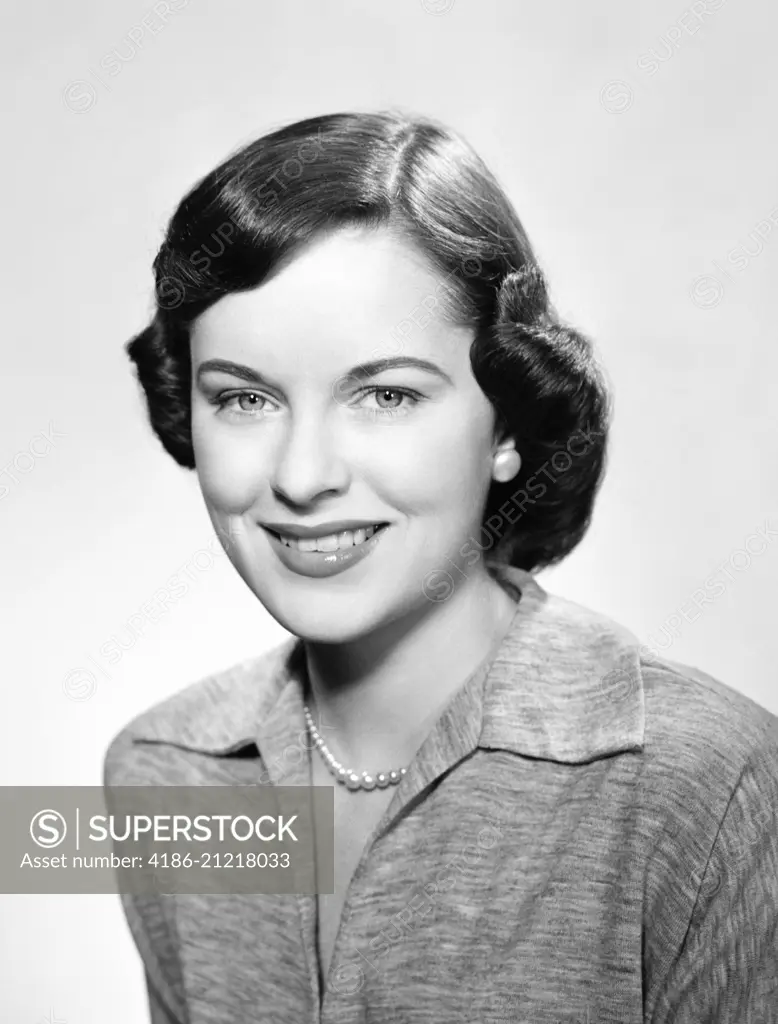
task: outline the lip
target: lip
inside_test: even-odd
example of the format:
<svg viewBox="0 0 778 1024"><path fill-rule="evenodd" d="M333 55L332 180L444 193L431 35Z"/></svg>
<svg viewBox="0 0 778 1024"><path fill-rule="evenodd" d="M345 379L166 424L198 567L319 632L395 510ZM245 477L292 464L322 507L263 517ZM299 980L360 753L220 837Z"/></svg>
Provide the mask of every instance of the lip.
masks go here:
<svg viewBox="0 0 778 1024"><path fill-rule="evenodd" d="M299 575L314 578L321 578L333 576L345 571L367 558L376 548L384 535L391 527L387 523L369 539L359 545L330 552L305 552L285 545L275 533L272 526L262 526L270 539L270 544L282 564L289 570ZM324 536L319 532L321 528L316 528L317 532L308 535ZM327 525L328 530L331 525L340 526L340 523ZM360 528L356 526L343 528Z"/></svg>
<svg viewBox="0 0 778 1024"><path fill-rule="evenodd" d="M386 525L384 521L376 520L358 520L345 520L333 521L314 526L305 526L288 523L277 523L271 522L259 524L266 530L275 533L306 539L322 537L348 530L352 531L378 525Z"/></svg>

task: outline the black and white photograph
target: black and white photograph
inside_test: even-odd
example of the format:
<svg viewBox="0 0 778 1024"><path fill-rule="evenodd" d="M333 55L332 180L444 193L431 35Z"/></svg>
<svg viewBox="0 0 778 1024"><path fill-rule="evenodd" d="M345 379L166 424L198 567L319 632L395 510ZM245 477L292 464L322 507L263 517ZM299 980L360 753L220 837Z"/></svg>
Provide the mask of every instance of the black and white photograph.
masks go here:
<svg viewBox="0 0 778 1024"><path fill-rule="evenodd" d="M774 308L778 267L777 12L766 0L514 3L503 0L301 0L287 5L207 0L50 1L6 10L5 337L0 468L5 697L0 726L0 1022L18 1024L778 1024L778 353Z"/></svg>

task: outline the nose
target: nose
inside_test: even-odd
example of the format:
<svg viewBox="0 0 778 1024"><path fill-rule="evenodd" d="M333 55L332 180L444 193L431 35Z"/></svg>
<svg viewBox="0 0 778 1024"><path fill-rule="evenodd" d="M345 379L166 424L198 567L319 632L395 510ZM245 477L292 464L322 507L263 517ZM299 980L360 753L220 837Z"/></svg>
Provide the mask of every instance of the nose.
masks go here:
<svg viewBox="0 0 778 1024"><path fill-rule="evenodd" d="M341 493L349 486L350 474L344 454L331 424L322 417L311 412L291 417L279 444L271 477L271 486L278 499L291 507L303 508L314 504L323 497Z"/></svg>

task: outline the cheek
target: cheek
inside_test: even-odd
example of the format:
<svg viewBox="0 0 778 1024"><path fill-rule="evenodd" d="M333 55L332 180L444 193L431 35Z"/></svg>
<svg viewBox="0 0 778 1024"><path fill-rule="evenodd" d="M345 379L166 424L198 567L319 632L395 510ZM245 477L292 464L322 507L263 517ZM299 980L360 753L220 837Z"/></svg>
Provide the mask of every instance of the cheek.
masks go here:
<svg viewBox="0 0 778 1024"><path fill-rule="evenodd" d="M255 501L260 482L266 477L268 467L264 465L262 446L249 442L248 437L242 444L232 438L229 442L222 432L200 423L193 416L192 429L193 447L198 478L203 495L212 506L226 512L241 513Z"/></svg>
<svg viewBox="0 0 778 1024"><path fill-rule="evenodd" d="M401 427L388 427L386 443L376 443L367 466L373 467L364 474L372 481L374 490L395 506L409 513L431 511L454 518L469 517L481 506L491 478L492 421L488 406L486 410L461 409L455 416L448 409L445 415L425 418L424 423L406 430Z"/></svg>

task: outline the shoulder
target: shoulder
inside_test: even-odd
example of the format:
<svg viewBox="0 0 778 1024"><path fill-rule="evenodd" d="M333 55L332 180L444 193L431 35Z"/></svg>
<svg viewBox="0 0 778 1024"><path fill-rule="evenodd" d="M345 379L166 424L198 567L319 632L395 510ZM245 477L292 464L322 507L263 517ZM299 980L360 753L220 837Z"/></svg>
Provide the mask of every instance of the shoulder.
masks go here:
<svg viewBox="0 0 778 1024"><path fill-rule="evenodd" d="M778 771L778 717L752 699L721 680L695 667L644 653L640 662L645 711L644 747L647 757L668 769L687 770L697 762L705 771L696 773L698 785L708 789L718 781L731 784L730 791L744 771L755 762L772 758Z"/></svg>
<svg viewBox="0 0 778 1024"><path fill-rule="evenodd" d="M720 997L713 973L741 978L745 960L756 964L774 931L778 856L778 718L749 697L698 668L653 656L640 660L645 706L645 735L640 767L639 823L636 830L645 859L644 878L645 977L649 1004L665 989L674 1001L680 988L703 1000ZM693 1019L708 1018L708 1003Z"/></svg>
<svg viewBox="0 0 778 1024"><path fill-rule="evenodd" d="M288 680L291 661L297 645L293 638L262 654L201 678L135 716L111 738L103 758L103 781L106 786L145 784L156 781L150 770L151 761L157 766L163 761L175 758L176 748L199 753L227 754L252 741L265 708L271 706Z"/></svg>
<svg viewBox="0 0 778 1024"><path fill-rule="evenodd" d="M566 682L572 638L576 670L596 681L593 687L586 683L586 693L600 714L616 706L642 705L642 750L646 763L654 762L675 770L694 768L734 780L752 760L773 754L778 765L778 717L730 683L689 664L673 661L642 644L624 624L578 603L547 594L547 603L542 616L546 624L543 647L560 651L556 672ZM554 678L555 670L549 665L544 677L546 681Z"/></svg>
<svg viewBox="0 0 778 1024"><path fill-rule="evenodd" d="M765 830L764 809L778 805L778 718L765 708L727 684L693 666L651 656L640 660L645 710L644 745L639 767L642 834L645 848L650 851L657 894L685 883L692 898L713 850L739 814Z"/></svg>
<svg viewBox="0 0 778 1024"><path fill-rule="evenodd" d="M619 761L631 777L637 771L645 785L672 788L682 775L694 777L701 791L711 782L719 793L731 790L745 765L764 750L775 752L778 742L778 718L733 687L696 668L657 656L622 623L585 605L545 591L530 574L514 569L501 569L501 574L522 591L516 614L492 666L489 697L500 715L499 723L488 722L488 740L526 755L575 764L623 753L630 756Z"/></svg>
<svg viewBox="0 0 778 1024"><path fill-rule="evenodd" d="M763 815L766 806L774 817L778 796L778 718L758 703L717 678L696 667L642 653L640 664L645 716L643 752L633 768L638 778L639 828L640 844L649 857L647 872L650 914L658 933L680 940L673 930L688 923L688 914L681 915L674 924L667 916L674 901L677 912L682 900L690 913L715 846L725 841L736 820L752 822L749 827L759 829L760 841L774 828Z"/></svg>

